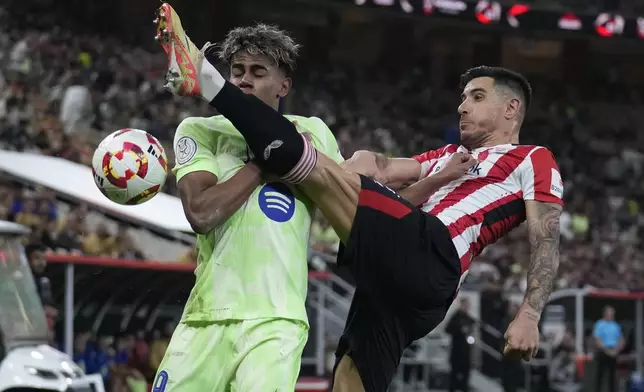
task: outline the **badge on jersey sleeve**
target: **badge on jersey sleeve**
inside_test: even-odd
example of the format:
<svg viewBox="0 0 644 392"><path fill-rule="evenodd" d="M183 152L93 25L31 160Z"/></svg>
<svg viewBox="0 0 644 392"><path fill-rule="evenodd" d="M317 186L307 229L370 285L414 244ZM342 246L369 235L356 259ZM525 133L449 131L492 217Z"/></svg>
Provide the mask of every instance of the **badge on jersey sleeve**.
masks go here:
<svg viewBox="0 0 644 392"><path fill-rule="evenodd" d="M183 136L177 141L175 149L176 160L178 164L182 165L189 162L197 153L197 144L194 138L187 136Z"/></svg>
<svg viewBox="0 0 644 392"><path fill-rule="evenodd" d="M559 198L563 198L563 182L561 176L559 172L553 168L551 170L551 181L550 192L555 196Z"/></svg>

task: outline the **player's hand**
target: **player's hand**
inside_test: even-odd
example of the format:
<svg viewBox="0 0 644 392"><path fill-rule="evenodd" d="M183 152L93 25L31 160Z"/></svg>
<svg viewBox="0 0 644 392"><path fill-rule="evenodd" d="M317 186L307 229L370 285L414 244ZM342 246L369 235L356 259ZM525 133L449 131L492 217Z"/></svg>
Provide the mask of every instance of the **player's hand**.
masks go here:
<svg viewBox="0 0 644 392"><path fill-rule="evenodd" d="M454 180L459 178L468 173L471 167L473 167L477 162L471 154L467 153L458 152L452 155L452 156L446 164L441 170L442 174L448 176L449 180Z"/></svg>
<svg viewBox="0 0 644 392"><path fill-rule="evenodd" d="M505 338L504 355L510 359L517 360L522 359L528 361L535 357L538 351L540 338L538 326L539 314L532 309L523 305L509 326L505 334Z"/></svg>

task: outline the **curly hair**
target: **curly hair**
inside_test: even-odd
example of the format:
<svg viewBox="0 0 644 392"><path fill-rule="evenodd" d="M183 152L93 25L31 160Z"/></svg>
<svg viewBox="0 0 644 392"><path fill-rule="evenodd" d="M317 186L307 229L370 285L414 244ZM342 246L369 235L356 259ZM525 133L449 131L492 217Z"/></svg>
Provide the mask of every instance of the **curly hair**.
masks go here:
<svg viewBox="0 0 644 392"><path fill-rule="evenodd" d="M245 51L251 54L261 54L266 56L290 75L296 70L296 60L300 46L285 31L281 30L276 26L259 23L253 26L242 27L238 27L230 31L223 42L218 45L218 50L217 55L220 60L230 63L234 55L241 51Z"/></svg>

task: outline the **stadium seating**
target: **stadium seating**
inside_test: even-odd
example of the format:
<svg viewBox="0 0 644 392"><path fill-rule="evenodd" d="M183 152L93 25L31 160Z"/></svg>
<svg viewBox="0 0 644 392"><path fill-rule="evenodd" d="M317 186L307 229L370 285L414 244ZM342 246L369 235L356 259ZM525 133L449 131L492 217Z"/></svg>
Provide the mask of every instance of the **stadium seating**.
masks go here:
<svg viewBox="0 0 644 392"><path fill-rule="evenodd" d="M89 34L75 35L65 29L32 30L15 21L4 23L12 14L0 11L0 149L46 154L88 165L96 142L114 130L127 127L144 129L161 139L172 162L171 143L174 128L184 117L213 115L212 109L203 103L175 99L162 88L165 58L162 53L124 44L117 38ZM644 217L641 204L644 186L644 135L639 128L644 121L639 92L618 76L606 77L598 71L597 80L604 80L587 95L581 85L566 85L541 77L534 77L535 95L520 141L548 146L556 156L564 178L566 206L561 221L562 238L559 289L593 287L638 291L644 289L644 241L640 241ZM374 72L374 67L346 62L324 62L304 61L291 98L285 102L286 110L322 118L336 135L345 158L358 149L370 149L397 156L411 156L457 139L455 108L459 99L456 86L432 86L424 60L411 56L394 69ZM22 223L35 229L25 243L41 245L53 252L145 260L150 258L149 241L142 238L139 229L89 213L87 206L64 203L50 191L15 182L12 178L0 176L0 218ZM525 263L529 251L523 226L482 253L472 269L467 284L477 288L494 281L507 291L518 292L525 290ZM322 219L316 219L311 246L315 250L332 254L337 250L337 238ZM176 242L180 263L195 263L195 253L184 243ZM177 195L173 178L167 181L165 192ZM137 345L143 353L148 351L142 335L137 335ZM161 331L155 329L152 340L162 345ZM618 86L623 93L616 96L611 86ZM461 63L458 70L474 64Z"/></svg>

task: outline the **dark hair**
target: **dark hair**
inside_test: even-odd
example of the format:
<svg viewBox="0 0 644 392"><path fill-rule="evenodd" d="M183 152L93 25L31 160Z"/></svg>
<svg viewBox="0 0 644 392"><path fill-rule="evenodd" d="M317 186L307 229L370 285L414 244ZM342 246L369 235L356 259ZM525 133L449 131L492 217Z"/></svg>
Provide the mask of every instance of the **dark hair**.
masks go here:
<svg viewBox="0 0 644 392"><path fill-rule="evenodd" d="M24 247L25 253L28 257L30 257L32 253L37 252L35 251L40 251L44 252L46 250L45 249L44 245L31 243L32 244L28 244Z"/></svg>
<svg viewBox="0 0 644 392"><path fill-rule="evenodd" d="M234 55L241 51L246 51L251 54L263 54L269 58L289 75L295 71L297 58L300 46L284 31L275 26L260 23L253 26L241 27L236 28L230 31L223 42L218 45L219 50L217 54L219 59L229 63Z"/></svg>
<svg viewBox="0 0 644 392"><path fill-rule="evenodd" d="M467 70L460 78L460 88L462 89L473 79L481 77L489 77L494 79L495 85L500 85L508 88L518 95L525 103L524 113L526 112L530 105L532 97L532 87L526 78L521 74L505 68L488 66L478 66Z"/></svg>

